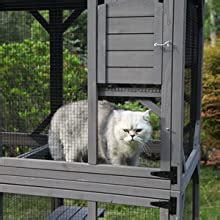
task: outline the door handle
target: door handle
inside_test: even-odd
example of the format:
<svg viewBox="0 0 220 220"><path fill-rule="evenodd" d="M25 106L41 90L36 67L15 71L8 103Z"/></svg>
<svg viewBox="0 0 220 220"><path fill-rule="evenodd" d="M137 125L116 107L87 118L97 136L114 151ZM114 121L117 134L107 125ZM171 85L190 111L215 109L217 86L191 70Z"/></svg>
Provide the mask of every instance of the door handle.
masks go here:
<svg viewBox="0 0 220 220"><path fill-rule="evenodd" d="M154 47L163 47L170 48L172 46L172 42L171 41L167 41L161 44L156 42L155 44L154 42Z"/></svg>

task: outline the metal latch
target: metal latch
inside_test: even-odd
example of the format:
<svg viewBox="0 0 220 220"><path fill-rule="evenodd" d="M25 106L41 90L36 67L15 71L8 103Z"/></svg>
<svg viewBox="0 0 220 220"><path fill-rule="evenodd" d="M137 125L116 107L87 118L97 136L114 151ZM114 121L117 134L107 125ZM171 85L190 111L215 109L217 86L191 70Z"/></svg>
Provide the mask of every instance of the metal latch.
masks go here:
<svg viewBox="0 0 220 220"><path fill-rule="evenodd" d="M171 41L167 41L163 43L161 43L161 44L156 42L155 44L154 42L154 47L160 47L171 48L172 46L172 42Z"/></svg>

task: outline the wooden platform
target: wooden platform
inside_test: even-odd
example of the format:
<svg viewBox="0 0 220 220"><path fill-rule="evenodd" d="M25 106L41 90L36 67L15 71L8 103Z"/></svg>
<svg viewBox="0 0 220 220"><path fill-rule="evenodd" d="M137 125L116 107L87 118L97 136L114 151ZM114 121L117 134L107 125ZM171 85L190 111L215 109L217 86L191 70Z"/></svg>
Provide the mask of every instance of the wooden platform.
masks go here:
<svg viewBox="0 0 220 220"><path fill-rule="evenodd" d="M88 209L87 207L69 206L60 206L55 210L48 216L48 220L88 220ZM104 209L98 209L97 217L104 217Z"/></svg>

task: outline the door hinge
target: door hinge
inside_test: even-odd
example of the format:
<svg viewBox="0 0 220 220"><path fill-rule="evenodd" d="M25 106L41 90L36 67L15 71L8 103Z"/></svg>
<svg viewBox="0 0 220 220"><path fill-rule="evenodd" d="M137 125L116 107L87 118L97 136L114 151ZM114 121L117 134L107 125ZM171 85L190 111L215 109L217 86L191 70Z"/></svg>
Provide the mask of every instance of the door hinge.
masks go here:
<svg viewBox="0 0 220 220"><path fill-rule="evenodd" d="M171 167L171 170L169 171L159 171L151 172L151 175L167 179L170 179L171 180L171 184L177 184L177 167Z"/></svg>
<svg viewBox="0 0 220 220"><path fill-rule="evenodd" d="M167 209L169 210L169 214L172 215L176 215L177 203L177 198L173 197L171 197L170 200L166 201L156 201L149 203L153 206L161 208Z"/></svg>

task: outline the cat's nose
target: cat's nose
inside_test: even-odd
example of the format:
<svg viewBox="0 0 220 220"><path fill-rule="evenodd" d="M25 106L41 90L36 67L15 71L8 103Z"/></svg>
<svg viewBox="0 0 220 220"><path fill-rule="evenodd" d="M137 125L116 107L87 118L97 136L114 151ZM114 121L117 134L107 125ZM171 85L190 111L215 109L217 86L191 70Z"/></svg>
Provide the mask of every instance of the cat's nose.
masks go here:
<svg viewBox="0 0 220 220"><path fill-rule="evenodd" d="M132 138L132 140L135 135L133 134L129 136L133 137Z"/></svg>

